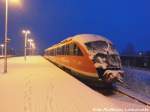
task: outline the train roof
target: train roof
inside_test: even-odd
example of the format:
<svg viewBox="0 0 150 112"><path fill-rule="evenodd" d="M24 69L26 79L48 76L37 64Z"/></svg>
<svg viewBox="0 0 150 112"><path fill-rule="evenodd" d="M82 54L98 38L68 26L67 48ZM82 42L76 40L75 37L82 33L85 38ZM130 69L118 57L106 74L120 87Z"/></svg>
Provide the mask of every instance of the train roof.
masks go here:
<svg viewBox="0 0 150 112"><path fill-rule="evenodd" d="M111 43L113 43L111 41L102 36L93 34L78 34L80 35L76 35L72 37L72 39L81 43L85 43L93 41L105 41Z"/></svg>
<svg viewBox="0 0 150 112"><path fill-rule="evenodd" d="M82 44L89 42L96 41L105 41L111 43L113 43L111 41L102 36L93 34L81 34L77 35L74 36L70 37L69 37L66 39L57 44L54 45L47 49L45 50L51 49L51 47L56 47L56 46L64 43L72 40L75 41L76 41Z"/></svg>

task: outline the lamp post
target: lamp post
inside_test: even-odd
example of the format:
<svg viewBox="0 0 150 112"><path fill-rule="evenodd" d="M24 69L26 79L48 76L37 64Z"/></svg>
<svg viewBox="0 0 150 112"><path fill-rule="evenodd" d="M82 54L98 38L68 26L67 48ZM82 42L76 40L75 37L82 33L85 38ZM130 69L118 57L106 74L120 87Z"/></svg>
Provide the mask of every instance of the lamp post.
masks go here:
<svg viewBox="0 0 150 112"><path fill-rule="evenodd" d="M3 58L4 55L4 44L2 44L0 45L1 47L1 54Z"/></svg>
<svg viewBox="0 0 150 112"><path fill-rule="evenodd" d="M27 49L27 42L28 36L31 32L28 30L23 30L22 32L25 36L24 49L24 59L26 62Z"/></svg>
<svg viewBox="0 0 150 112"><path fill-rule="evenodd" d="M5 0L5 31L4 44L4 73L7 73L7 49L8 39L9 41L8 36L8 7L9 9L8 4L10 3L7 3L11 1L9 0ZM20 0L11 0L12 4L19 5L20 5L21 1L20 3Z"/></svg>
<svg viewBox="0 0 150 112"><path fill-rule="evenodd" d="M4 46L4 73L7 73L7 44L8 36L7 38L8 28L8 0L4 1L6 2L5 5L5 33Z"/></svg>

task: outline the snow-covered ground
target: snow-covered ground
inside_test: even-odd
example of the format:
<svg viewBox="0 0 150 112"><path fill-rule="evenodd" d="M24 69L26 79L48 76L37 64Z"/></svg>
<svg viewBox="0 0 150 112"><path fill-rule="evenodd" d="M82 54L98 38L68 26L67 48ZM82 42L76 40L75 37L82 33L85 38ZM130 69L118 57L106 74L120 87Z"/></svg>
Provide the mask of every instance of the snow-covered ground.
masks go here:
<svg viewBox="0 0 150 112"><path fill-rule="evenodd" d="M150 108L135 102L135 103L124 100L120 100L108 98L108 97L96 92L83 84L54 65L46 60L42 57L38 56L34 56L29 58L28 56L26 64L23 57L12 58L8 59L8 73L3 75L3 60L0 60L0 112L134 112L127 109L131 109L135 112L150 112Z"/></svg>
<svg viewBox="0 0 150 112"><path fill-rule="evenodd" d="M138 70L139 69L129 68L124 68L124 69L126 73L125 78L124 77L125 82L128 86L128 87L137 93L142 95L143 96L144 96L150 99L150 71Z"/></svg>

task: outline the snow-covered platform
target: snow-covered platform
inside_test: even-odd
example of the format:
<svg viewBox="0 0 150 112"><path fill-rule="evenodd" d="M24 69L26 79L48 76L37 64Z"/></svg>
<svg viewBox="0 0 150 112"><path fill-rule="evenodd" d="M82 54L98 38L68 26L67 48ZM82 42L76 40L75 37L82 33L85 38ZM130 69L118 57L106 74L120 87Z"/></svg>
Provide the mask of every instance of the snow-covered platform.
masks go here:
<svg viewBox="0 0 150 112"><path fill-rule="evenodd" d="M27 57L27 61L26 64L23 57L12 58L8 59L8 74L2 74L3 68L3 60L0 60L0 112L131 112L127 110L130 109L135 110L135 112L141 112L136 110L144 109L147 111L140 111L143 112L149 112L150 109L141 104L131 102L124 100L120 100L108 98L108 97L96 92L80 82L71 76L40 56L34 56L32 57Z"/></svg>

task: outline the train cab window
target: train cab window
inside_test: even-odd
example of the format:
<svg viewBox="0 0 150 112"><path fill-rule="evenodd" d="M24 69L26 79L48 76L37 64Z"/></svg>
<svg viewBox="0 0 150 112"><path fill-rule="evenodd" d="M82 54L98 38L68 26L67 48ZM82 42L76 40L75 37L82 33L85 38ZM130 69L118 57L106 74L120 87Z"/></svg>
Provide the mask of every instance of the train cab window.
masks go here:
<svg viewBox="0 0 150 112"><path fill-rule="evenodd" d="M75 44L73 45L75 45L74 48L74 55L79 56L83 56L83 54L79 47Z"/></svg>
<svg viewBox="0 0 150 112"><path fill-rule="evenodd" d="M114 52L116 52L116 46L114 44L110 43L109 44L110 49Z"/></svg>
<svg viewBox="0 0 150 112"><path fill-rule="evenodd" d="M93 42L89 42L84 44L87 46L88 50L92 51L95 50L103 50L108 48L108 43L104 41L97 41Z"/></svg>
<svg viewBox="0 0 150 112"><path fill-rule="evenodd" d="M79 47L74 43L73 43L69 45L69 55L76 56L82 56L83 55Z"/></svg>

